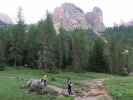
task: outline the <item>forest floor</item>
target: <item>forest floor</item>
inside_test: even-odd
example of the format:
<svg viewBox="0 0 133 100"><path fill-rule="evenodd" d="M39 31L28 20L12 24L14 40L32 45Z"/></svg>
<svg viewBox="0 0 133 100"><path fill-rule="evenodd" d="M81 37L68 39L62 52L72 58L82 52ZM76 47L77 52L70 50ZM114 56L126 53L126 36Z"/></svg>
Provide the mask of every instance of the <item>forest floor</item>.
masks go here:
<svg viewBox="0 0 133 100"><path fill-rule="evenodd" d="M124 77L111 75L107 74L99 73L94 73L90 72L84 73L64 72L53 74L54 73L44 73L43 71L34 69L24 69L6 68L6 70L4 71L0 71L0 96L1 100L75 100L96 100L95 98L98 94L105 94L107 93L113 97L113 100L133 100L133 76ZM27 92L27 91L20 88L23 85L30 79L36 79L40 78L45 74L47 74L50 86L54 86L54 88L56 88L61 89L65 87L64 84L64 83L67 78L71 78L74 84L74 89L76 96L63 96L43 95L39 95L32 93ZM104 86L102 92L96 92L95 90L97 89L95 85L97 84L99 85L100 84L102 83L101 87ZM88 92L91 91L90 88L92 89L92 93ZM95 97L93 96L90 95L95 94ZM104 79L104 83L103 81Z"/></svg>

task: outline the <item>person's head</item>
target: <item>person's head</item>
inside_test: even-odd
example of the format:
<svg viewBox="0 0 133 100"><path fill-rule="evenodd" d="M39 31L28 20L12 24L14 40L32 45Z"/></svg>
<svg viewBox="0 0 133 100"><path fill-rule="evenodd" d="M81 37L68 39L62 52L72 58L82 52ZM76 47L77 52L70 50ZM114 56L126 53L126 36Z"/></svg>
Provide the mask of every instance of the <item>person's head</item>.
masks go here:
<svg viewBox="0 0 133 100"><path fill-rule="evenodd" d="M48 75L44 75L45 79L47 76Z"/></svg>

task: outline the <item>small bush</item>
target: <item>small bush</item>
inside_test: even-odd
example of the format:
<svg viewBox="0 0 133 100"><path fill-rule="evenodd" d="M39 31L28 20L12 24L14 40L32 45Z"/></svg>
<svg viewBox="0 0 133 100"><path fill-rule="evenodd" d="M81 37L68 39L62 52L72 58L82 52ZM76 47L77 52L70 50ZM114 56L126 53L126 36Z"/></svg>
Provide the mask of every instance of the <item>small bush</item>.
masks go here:
<svg viewBox="0 0 133 100"><path fill-rule="evenodd" d="M56 81L56 78L55 77L51 77L50 81L51 80L52 81Z"/></svg>
<svg viewBox="0 0 133 100"><path fill-rule="evenodd" d="M50 68L46 70L45 71L45 72L50 73L52 73L56 74L60 73L60 70L56 68Z"/></svg>
<svg viewBox="0 0 133 100"><path fill-rule="evenodd" d="M5 70L5 66L4 65L0 65L0 71L1 71Z"/></svg>
<svg viewBox="0 0 133 100"><path fill-rule="evenodd" d="M128 69L124 67L124 69L123 67L120 71L120 75L124 76L128 76L129 75L128 70Z"/></svg>

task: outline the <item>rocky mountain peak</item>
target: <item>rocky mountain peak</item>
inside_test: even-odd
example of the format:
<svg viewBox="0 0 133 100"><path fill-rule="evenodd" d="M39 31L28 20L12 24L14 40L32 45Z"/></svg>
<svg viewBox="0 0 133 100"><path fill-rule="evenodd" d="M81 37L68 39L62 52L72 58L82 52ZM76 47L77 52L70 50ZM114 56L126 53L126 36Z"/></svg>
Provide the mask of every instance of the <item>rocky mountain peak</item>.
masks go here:
<svg viewBox="0 0 133 100"><path fill-rule="evenodd" d="M68 11L69 9L70 11L74 10L78 11L82 13L84 13L83 10L71 3L64 3L63 5L62 3L62 7L65 8L63 9Z"/></svg>
<svg viewBox="0 0 133 100"><path fill-rule="evenodd" d="M102 15L102 10L98 7L94 7L93 10L94 13L97 13Z"/></svg>
<svg viewBox="0 0 133 100"><path fill-rule="evenodd" d="M53 15L53 20L54 26L57 32L58 32L60 27L62 26L63 27L67 30L74 30L75 28L86 29L90 28L94 30L95 31L96 31L100 32L104 30L103 17L102 10L100 8L96 7L95 6L92 12L88 12L87 14L84 13L82 9L78 7L71 3L65 3L63 4L59 7L55 8Z"/></svg>
<svg viewBox="0 0 133 100"><path fill-rule="evenodd" d="M86 13L85 17L86 15L86 20L89 25L90 23L91 28L95 31L98 32L102 32L106 29L105 28L103 21L103 14L102 10L98 7L94 7L92 12L91 12Z"/></svg>

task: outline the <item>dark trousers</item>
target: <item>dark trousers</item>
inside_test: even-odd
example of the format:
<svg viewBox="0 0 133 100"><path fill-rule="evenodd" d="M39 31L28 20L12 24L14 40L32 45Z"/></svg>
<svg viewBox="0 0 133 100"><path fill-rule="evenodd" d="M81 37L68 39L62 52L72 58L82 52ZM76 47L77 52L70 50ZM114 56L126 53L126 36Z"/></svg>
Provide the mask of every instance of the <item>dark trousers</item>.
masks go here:
<svg viewBox="0 0 133 100"><path fill-rule="evenodd" d="M40 81L44 83L44 86L47 86L47 80L40 79L42 80Z"/></svg>
<svg viewBox="0 0 133 100"><path fill-rule="evenodd" d="M72 95L72 90L71 86L68 86L68 94L71 95Z"/></svg>

